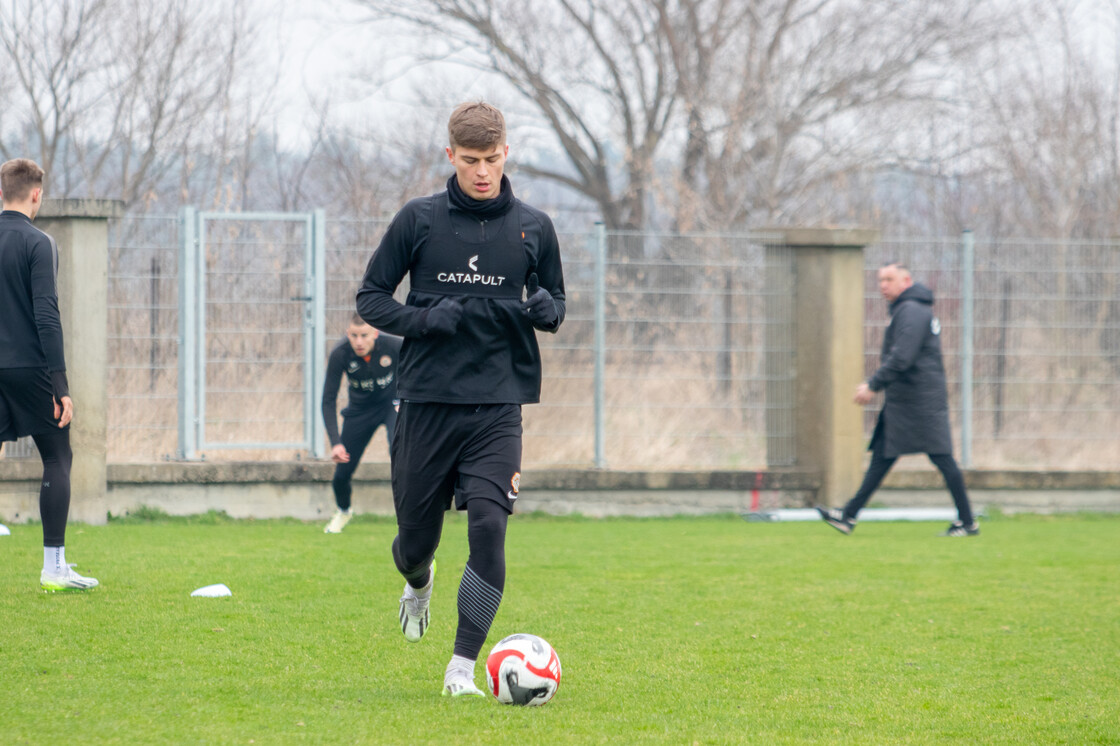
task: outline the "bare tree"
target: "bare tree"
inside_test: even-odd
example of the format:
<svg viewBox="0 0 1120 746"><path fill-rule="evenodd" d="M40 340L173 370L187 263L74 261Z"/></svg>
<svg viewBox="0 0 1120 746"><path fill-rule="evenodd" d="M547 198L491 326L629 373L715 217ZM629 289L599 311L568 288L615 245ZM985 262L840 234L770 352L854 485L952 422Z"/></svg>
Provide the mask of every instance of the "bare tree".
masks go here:
<svg viewBox="0 0 1120 746"><path fill-rule="evenodd" d="M945 72L996 34L1000 14L985 5L953 0L929 3L841 0L559 0L553 2L498 0L418 0L407 5L384 0L358 0L375 18L405 20L423 34L428 60L449 59L498 73L535 107L567 157L563 168L535 165L524 170L562 183L594 200L610 228L648 228L651 196L656 195L679 228L723 228L803 216L813 190L842 174L883 161L900 129L917 118L915 106L944 98Z"/></svg>
<svg viewBox="0 0 1120 746"><path fill-rule="evenodd" d="M668 44L657 32L659 11L651 3L641 0L606 2L514 2L510 0L422 0L405 4L381 0L357 0L377 19L390 18L409 22L425 37L419 56L429 63L454 57L459 63L498 73L533 106L561 147L567 162L556 166L518 162L521 171L557 181L590 198L599 208L608 226L619 228L644 226L656 154L675 114L677 91Z"/></svg>
<svg viewBox="0 0 1120 746"><path fill-rule="evenodd" d="M947 112L959 110L961 96L952 81L978 52L1000 35L1005 10L954 0L932 3L767 0L728 6L743 9L740 18L725 13L737 30L726 39L721 50L705 53L705 39L718 39L714 30L684 28L680 48L698 60L709 58L717 62L680 68L704 77L692 79L682 75L682 92L689 115L689 142L683 181L694 194L697 217L690 222L703 226L724 227L799 220L827 221L845 217L836 191L857 182L858 175L909 159L948 155L945 145L922 137L931 122L945 122Z"/></svg>
<svg viewBox="0 0 1120 746"><path fill-rule="evenodd" d="M104 92L96 90L92 79L104 69L107 55L99 47L97 30L109 22L111 13L108 0L89 2L56 2L52 6L32 0L15 0L0 5L0 66L9 72L4 91L5 105L0 108L0 137L0 151L5 158L33 155L53 178L60 150L68 145L78 127L79 117L97 104ZM69 184L52 184L52 192L61 186L64 193L69 191Z"/></svg>
<svg viewBox="0 0 1120 746"><path fill-rule="evenodd" d="M1110 70L1085 41L1084 26L1112 20L1112 44L1120 38L1116 3L1111 19L1085 15L1092 9L1074 0L1044 0L1018 19L1019 31L1012 42L995 48L983 74L974 78L978 120L986 127L989 158L1006 177L1009 191L1017 197L1002 206L1019 230L1068 237L1115 232L1120 225L1117 204L1117 113L1120 108L1120 91L1117 87L1120 58L1113 56Z"/></svg>
<svg viewBox="0 0 1120 746"><path fill-rule="evenodd" d="M216 166L212 186L217 193L243 137L262 113L244 101L265 101L276 79L255 75L251 87L242 83L258 51L253 46L258 25L244 0L219 5L176 0L153 3L133 0L15 0L0 5L0 66L13 70L0 125L0 148L6 156L15 151L38 158L51 176L51 192L57 196L110 196L134 205L154 201L169 175L205 160ZM235 112L245 116L237 122L229 120Z"/></svg>

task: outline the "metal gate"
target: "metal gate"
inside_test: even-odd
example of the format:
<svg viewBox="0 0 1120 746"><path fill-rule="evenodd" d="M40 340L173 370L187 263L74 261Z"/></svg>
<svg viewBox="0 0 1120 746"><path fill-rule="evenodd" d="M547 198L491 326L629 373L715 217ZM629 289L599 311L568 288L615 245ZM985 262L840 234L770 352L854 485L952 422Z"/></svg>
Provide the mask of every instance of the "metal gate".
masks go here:
<svg viewBox="0 0 1120 746"><path fill-rule="evenodd" d="M205 451L297 449L318 458L324 455L321 415L316 402L324 379L325 237L325 211L306 213L218 213L185 208L181 211L180 252L179 458L190 460L204 458Z"/></svg>

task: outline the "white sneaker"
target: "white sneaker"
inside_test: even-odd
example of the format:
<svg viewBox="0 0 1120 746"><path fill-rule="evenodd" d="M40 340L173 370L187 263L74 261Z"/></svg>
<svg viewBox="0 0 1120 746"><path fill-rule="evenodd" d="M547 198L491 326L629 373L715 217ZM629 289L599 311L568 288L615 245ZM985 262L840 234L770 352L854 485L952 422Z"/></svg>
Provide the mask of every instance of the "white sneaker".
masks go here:
<svg viewBox="0 0 1120 746"><path fill-rule="evenodd" d="M418 642L425 634L430 624L429 606L436 568L434 558L430 570L429 582L423 589L415 589L406 582L403 595L400 600L399 615L402 631L406 639L411 642Z"/></svg>
<svg viewBox="0 0 1120 746"><path fill-rule="evenodd" d="M343 529L351 519L353 515L352 509L344 511L337 510L332 518L324 529L324 533L333 534L341 533Z"/></svg>
<svg viewBox="0 0 1120 746"><path fill-rule="evenodd" d="M58 574L51 573L44 569L41 574L41 587L45 592L80 591L96 588L99 584L98 579L82 576L73 570L74 564L67 564L63 570Z"/></svg>
<svg viewBox="0 0 1120 746"><path fill-rule="evenodd" d="M461 671L456 670L454 671L449 671L445 674L445 678L442 696L460 697L485 696L485 693L476 686L471 678Z"/></svg>

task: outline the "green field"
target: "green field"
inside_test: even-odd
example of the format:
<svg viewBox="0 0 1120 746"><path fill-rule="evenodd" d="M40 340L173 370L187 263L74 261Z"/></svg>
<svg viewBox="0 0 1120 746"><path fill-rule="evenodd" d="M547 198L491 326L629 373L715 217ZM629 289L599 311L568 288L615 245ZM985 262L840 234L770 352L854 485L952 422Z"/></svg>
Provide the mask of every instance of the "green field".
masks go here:
<svg viewBox="0 0 1120 746"><path fill-rule="evenodd" d="M480 699L452 701L438 696L454 633L456 587L466 555L465 522L455 515L445 527L430 633L418 644L405 643L396 622L401 583L387 552L395 527L386 519L357 518L342 535L324 536L321 525L288 521L233 521L213 515L192 519L130 519L99 527L70 526L67 558L103 583L94 593L46 595L38 590L41 537L39 525L17 525L0 543L0 744L285 744L289 743L484 744L607 743L726 744L834 743L1120 744L1120 516L996 517L984 523L981 538L939 539L940 523L866 523L848 538L819 523L756 524L734 517L598 520L516 515L509 526L507 591L488 644L519 630L539 634L555 645L564 667L560 693L544 708L515 708ZM230 599L190 598L191 589L222 581L234 590Z"/></svg>

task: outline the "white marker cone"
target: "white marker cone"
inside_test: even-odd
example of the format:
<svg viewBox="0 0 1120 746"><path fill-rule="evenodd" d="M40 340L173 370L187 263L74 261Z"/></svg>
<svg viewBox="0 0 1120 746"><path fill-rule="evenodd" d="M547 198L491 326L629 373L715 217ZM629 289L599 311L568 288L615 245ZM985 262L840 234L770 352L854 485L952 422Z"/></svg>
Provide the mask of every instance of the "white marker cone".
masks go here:
<svg viewBox="0 0 1120 746"><path fill-rule="evenodd" d="M219 583L202 587L197 589L190 594L193 597L218 597L231 596L232 592L228 586Z"/></svg>

